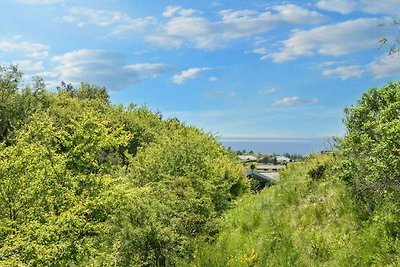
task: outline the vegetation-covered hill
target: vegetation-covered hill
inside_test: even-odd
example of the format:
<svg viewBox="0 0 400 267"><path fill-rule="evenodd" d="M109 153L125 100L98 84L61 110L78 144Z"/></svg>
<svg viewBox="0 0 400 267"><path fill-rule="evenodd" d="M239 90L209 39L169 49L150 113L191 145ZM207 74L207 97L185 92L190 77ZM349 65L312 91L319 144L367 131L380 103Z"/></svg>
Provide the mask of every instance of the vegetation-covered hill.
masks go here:
<svg viewBox="0 0 400 267"><path fill-rule="evenodd" d="M224 216L224 228L215 242L208 244L201 241L198 245L193 266L398 266L400 262L400 102L400 83L392 83L380 89L372 88L364 94L356 106L346 109L345 123L348 131L339 145L339 150L333 154L314 157L304 163L293 165L281 174L280 182L257 195L244 197L238 202L238 206Z"/></svg>
<svg viewBox="0 0 400 267"><path fill-rule="evenodd" d="M36 79L32 85L23 85L21 73L14 67L2 67L0 71L0 266L279 266L397 266L400 262L400 83L392 83L381 89L372 89L365 93L356 106L346 109L345 123L348 130L335 153L311 157L304 163L295 163L282 173L279 183L256 194L251 193L241 165L235 161L233 153L226 151L215 138L193 127L186 126L175 119L162 119L161 115L131 104L127 107L110 104L106 89L83 83L76 89L66 84L61 85L56 92L47 92L42 79Z"/></svg>
<svg viewBox="0 0 400 267"><path fill-rule="evenodd" d="M360 206L354 198L351 190L346 183L336 178L331 170L326 172L318 179L314 179L309 175L322 166L332 165L337 159L329 155L311 159L304 163L292 165L281 174L281 181L276 185L266 189L259 194L242 198L238 203L237 207L227 212L223 220L225 227L220 233L216 241L210 244L200 242L196 250L195 260L190 266L324 266L397 266L400 261L400 243L398 238L389 232L385 224L386 219L373 216L367 220L360 217Z"/></svg>
<svg viewBox="0 0 400 267"><path fill-rule="evenodd" d="M192 256L194 239L211 239L218 230L217 218L229 207L231 201L249 189L241 167L235 161L213 137L195 128L186 126L173 119L163 120L160 115L132 104L128 107L110 105L106 89L83 83L77 90L63 83L56 93L46 91L43 81L38 79L31 85L23 85L21 81L22 75L15 67L0 68L0 266L174 266L177 260Z"/></svg>

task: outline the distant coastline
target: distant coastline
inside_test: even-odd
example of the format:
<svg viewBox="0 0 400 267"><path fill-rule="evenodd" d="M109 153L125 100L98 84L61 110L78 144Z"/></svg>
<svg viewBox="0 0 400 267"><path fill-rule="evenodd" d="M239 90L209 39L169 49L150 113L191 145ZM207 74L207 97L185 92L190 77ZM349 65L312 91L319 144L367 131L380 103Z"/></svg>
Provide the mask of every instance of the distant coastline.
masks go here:
<svg viewBox="0 0 400 267"><path fill-rule="evenodd" d="M269 154L276 153L281 154L286 153L293 154L297 154L305 156L313 152L317 153L321 151L326 149L322 138L253 138L239 137L232 138L226 137L222 137L218 139L226 148L230 148L235 151L239 150L240 151L246 150L247 152L252 151L256 153L262 153L260 154L269 153Z"/></svg>

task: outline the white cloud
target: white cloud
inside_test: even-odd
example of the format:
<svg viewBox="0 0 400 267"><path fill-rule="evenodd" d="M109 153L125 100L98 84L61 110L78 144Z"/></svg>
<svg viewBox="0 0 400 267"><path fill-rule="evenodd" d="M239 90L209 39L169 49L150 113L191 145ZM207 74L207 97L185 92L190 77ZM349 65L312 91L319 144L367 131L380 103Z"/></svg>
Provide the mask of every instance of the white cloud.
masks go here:
<svg viewBox="0 0 400 267"><path fill-rule="evenodd" d="M400 1L396 0L361 0L360 2L362 11L373 14L391 14L397 16L400 14Z"/></svg>
<svg viewBox="0 0 400 267"><path fill-rule="evenodd" d="M263 55L267 54L267 49L263 47L259 48L256 48L251 51L255 54Z"/></svg>
<svg viewBox="0 0 400 267"><path fill-rule="evenodd" d="M178 6L167 6L162 14L162 16L166 17L170 17L177 13L181 8L182 10L182 7Z"/></svg>
<svg viewBox="0 0 400 267"><path fill-rule="evenodd" d="M152 25L156 23L156 19L154 17L148 16L148 17L132 19L130 19L125 22L118 25L112 30L111 34L115 36L123 36L130 32L136 31L144 28L150 25Z"/></svg>
<svg viewBox="0 0 400 267"><path fill-rule="evenodd" d="M144 78L147 77L156 77L167 72L172 71L176 68L170 65L158 63L139 63L141 64L136 64L128 65L124 66L124 69L131 71L138 74L139 76Z"/></svg>
<svg viewBox="0 0 400 267"><path fill-rule="evenodd" d="M38 43L34 43L26 41L14 40L8 40L0 39L0 51L11 52L21 52L25 53L26 56L33 58L43 58L48 56L48 53L49 47L45 45Z"/></svg>
<svg viewBox="0 0 400 267"><path fill-rule="evenodd" d="M382 37L383 33L382 29L378 27L379 20L374 18L363 18L342 22L332 25L323 26L311 29L312 30L296 30L290 38L282 42L283 46L279 52L269 54L264 56L263 59L270 58L274 61L279 63L295 59L301 56L311 56L315 54L338 56L344 55L353 52L364 49L377 47L377 41Z"/></svg>
<svg viewBox="0 0 400 267"><path fill-rule="evenodd" d="M278 5L273 7L272 10L279 13L278 14L279 18L275 18L277 19L291 23L297 24L310 23L316 23L320 22L324 20L324 17L320 14L315 11L311 11L303 8L302 7L291 4L288 4L284 5Z"/></svg>
<svg viewBox="0 0 400 267"><path fill-rule="evenodd" d="M343 80L346 80L350 78L361 78L365 71L360 65L352 65L348 66L340 66L333 69L327 69L322 72L324 76L334 76L339 77Z"/></svg>
<svg viewBox="0 0 400 267"><path fill-rule="evenodd" d="M64 2L64 0L17 0L15 1L20 3L27 4L35 4L42 5L51 4L55 4Z"/></svg>
<svg viewBox="0 0 400 267"><path fill-rule="evenodd" d="M204 67L202 68L191 68L187 70L183 71L179 74L175 75L172 80L174 83L181 84L187 79L194 79L202 72L207 71L212 69Z"/></svg>
<svg viewBox="0 0 400 267"><path fill-rule="evenodd" d="M57 82L62 81L75 84L82 82L88 82L104 86L110 90L116 90L121 89L138 82L143 78L156 76L171 70L172 67L159 63L153 64L147 63L127 65L125 64L123 55L102 50L94 50L82 49L63 54L52 58L52 60L56 65L53 71L58 73L57 77L53 77Z"/></svg>
<svg viewBox="0 0 400 267"><path fill-rule="evenodd" d="M145 41L156 45L165 48L178 48L183 44L183 40L176 38L175 37L162 34L163 35L157 34L153 34L145 36Z"/></svg>
<svg viewBox="0 0 400 267"><path fill-rule="evenodd" d="M318 99L314 98L301 98L297 96L292 96L294 97L287 97L276 101L275 104L275 105L280 106L295 106L302 105L313 104L318 102Z"/></svg>
<svg viewBox="0 0 400 267"><path fill-rule="evenodd" d="M392 54L394 55L384 55L375 60L369 64L368 68L370 72L371 72L375 79L379 79L392 76L397 78L397 80L400 76L400 56L398 55Z"/></svg>
<svg viewBox="0 0 400 267"><path fill-rule="evenodd" d="M13 61L12 64L13 65L17 65L21 71L22 70L25 74L30 73L36 73L41 71L44 70L44 66L42 61L34 62L30 60L21 60L17 61Z"/></svg>
<svg viewBox="0 0 400 267"><path fill-rule="evenodd" d="M400 12L400 1L396 0L319 0L316 5L318 8L334 12L338 12L342 14L348 14L354 11L358 11L371 14L388 14L397 16Z"/></svg>
<svg viewBox="0 0 400 267"><path fill-rule="evenodd" d="M342 13L340 14L348 14L355 10L357 6L357 2L356 1L348 0L324 0L320 1L316 4L318 8L330 11Z"/></svg>
<svg viewBox="0 0 400 267"><path fill-rule="evenodd" d="M192 15L196 13L201 13L200 11L192 9L185 9L180 6L167 6L162 15L162 16L166 17L170 17L175 16L175 15L184 17Z"/></svg>
<svg viewBox="0 0 400 267"><path fill-rule="evenodd" d="M339 64L338 63L337 61L326 61L321 63L320 62L319 67L327 67L335 65Z"/></svg>
<svg viewBox="0 0 400 267"><path fill-rule="evenodd" d="M205 96L210 97L217 97L228 98L232 98L236 96L236 92L230 91L206 91L204 94Z"/></svg>
<svg viewBox="0 0 400 267"><path fill-rule="evenodd" d="M73 23L80 27L82 27L88 24L94 24L100 26L108 26L112 24L123 22L129 20L128 16L122 13L117 11L101 10L93 9L78 7L74 7L69 10L69 15L63 17L64 22Z"/></svg>
<svg viewBox="0 0 400 267"><path fill-rule="evenodd" d="M40 72L34 73L33 77L34 76L38 76L42 78L46 81L47 84L51 85L52 89L60 84L60 82L58 79L59 75L57 72L53 71L47 71L45 70Z"/></svg>
<svg viewBox="0 0 400 267"><path fill-rule="evenodd" d="M217 77L213 76L211 77L210 78L209 76L208 81L213 82L217 81L219 79Z"/></svg>
<svg viewBox="0 0 400 267"><path fill-rule="evenodd" d="M179 45L186 44L201 49L214 49L222 47L232 40L243 38L266 32L274 28L284 24L302 24L317 23L322 21L325 18L317 12L308 10L292 4L274 6L262 12L251 10L223 10L219 12L220 19L216 21L211 21L192 12L187 12L182 16L180 7L169 7L164 13L169 19L165 24L160 27L161 31L155 34L149 35L146 40L158 46L163 46L166 44L165 40L168 40L167 44L169 44L174 40L174 44Z"/></svg>
<svg viewBox="0 0 400 267"><path fill-rule="evenodd" d="M102 27L112 27L112 31L111 34L115 36L123 36L127 33L133 31L139 30L156 23L156 19L150 16L142 18L133 18L121 12L117 11L94 9L78 7L74 7L69 10L69 14L63 17L63 20L68 23L74 24L79 27L83 27L89 25L94 25Z"/></svg>
<svg viewBox="0 0 400 267"><path fill-rule="evenodd" d="M346 80L350 78L360 78L367 73L372 75L376 79L380 79L388 77L395 77L398 79L400 71L400 55L389 55L385 54L374 60L366 66L355 65L343 66L339 66L335 68L322 70L323 76L333 76L338 77L343 80ZM330 65L328 61L327 64L321 64L320 67L326 67L337 64L337 62L333 62Z"/></svg>

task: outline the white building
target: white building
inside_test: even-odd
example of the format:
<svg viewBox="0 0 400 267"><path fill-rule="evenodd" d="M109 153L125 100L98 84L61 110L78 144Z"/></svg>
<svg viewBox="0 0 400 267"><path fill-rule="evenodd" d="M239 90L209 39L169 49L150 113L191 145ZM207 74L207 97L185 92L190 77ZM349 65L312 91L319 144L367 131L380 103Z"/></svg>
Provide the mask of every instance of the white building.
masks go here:
<svg viewBox="0 0 400 267"><path fill-rule="evenodd" d="M280 163L287 163L291 162L291 159L283 156L280 156L276 157L277 162Z"/></svg>
<svg viewBox="0 0 400 267"><path fill-rule="evenodd" d="M238 156L237 156L240 161L243 162L251 162L255 161L253 162L257 161L257 158L255 156L249 155L240 155Z"/></svg>

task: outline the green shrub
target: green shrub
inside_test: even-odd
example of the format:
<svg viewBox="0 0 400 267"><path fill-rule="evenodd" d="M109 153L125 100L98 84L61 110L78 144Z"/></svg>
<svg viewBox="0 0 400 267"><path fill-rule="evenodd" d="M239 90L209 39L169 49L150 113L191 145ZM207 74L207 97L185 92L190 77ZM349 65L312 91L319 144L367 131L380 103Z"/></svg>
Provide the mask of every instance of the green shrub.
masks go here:
<svg viewBox="0 0 400 267"><path fill-rule="evenodd" d="M104 88L83 83L78 89L64 83L56 94L44 91L44 84L38 79L34 85L20 89L21 73L15 68L0 68L0 94L4 100L0 105L0 266L173 266L183 259L190 259L193 254L195 239L208 240L214 238L219 229L219 217L231 206L231 202L249 190L249 185L234 157L214 137L195 128L186 126L175 120L165 120L158 114L132 104L127 108L111 105Z"/></svg>
<svg viewBox="0 0 400 267"><path fill-rule="evenodd" d="M334 154L326 154L328 155L313 156L307 161L308 169L307 173L310 178L314 180L319 180L325 178L323 177L328 177L333 174L332 171L333 165L333 160Z"/></svg>
<svg viewBox="0 0 400 267"><path fill-rule="evenodd" d="M339 163L340 177L350 185L358 202L359 217L367 222L386 213L385 220L380 220L385 226L379 229L386 232L380 235L387 235L393 239L388 244L393 244L399 237L399 231L394 229L400 225L400 209L394 207L400 207L400 115L400 83L390 83L381 89L373 88L364 93L356 106L346 109L346 116L344 121L348 130L341 144L341 159Z"/></svg>

